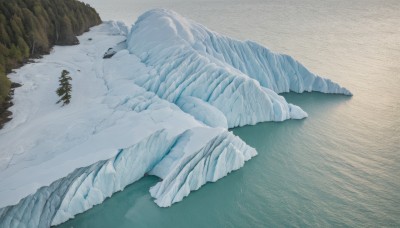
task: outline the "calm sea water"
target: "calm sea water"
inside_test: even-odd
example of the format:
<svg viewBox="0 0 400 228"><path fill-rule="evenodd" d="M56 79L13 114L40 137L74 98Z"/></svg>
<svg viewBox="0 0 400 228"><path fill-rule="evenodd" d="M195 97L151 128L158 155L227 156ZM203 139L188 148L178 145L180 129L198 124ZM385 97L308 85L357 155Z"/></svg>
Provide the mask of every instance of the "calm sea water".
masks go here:
<svg viewBox="0 0 400 228"><path fill-rule="evenodd" d="M266 123L234 129L232 132L257 149L259 155L248 162L243 168L212 184L208 184L171 208L158 208L148 193L149 187L157 182L156 178L146 177L99 205L64 224L60 227L283 227L326 226L376 227L381 226L400 227L400 0L279 0L249 1L227 0L213 1L175 0L171 1L153 0L85 0L97 9L104 20L117 19L132 24L141 13L152 8L169 8L197 21L218 32L240 39L252 39L276 51L292 55L314 72L328 77L354 92L354 97L327 95L317 93L295 94L284 94L288 101L301 106L309 115L308 119L297 121L292 120L281 123Z"/></svg>

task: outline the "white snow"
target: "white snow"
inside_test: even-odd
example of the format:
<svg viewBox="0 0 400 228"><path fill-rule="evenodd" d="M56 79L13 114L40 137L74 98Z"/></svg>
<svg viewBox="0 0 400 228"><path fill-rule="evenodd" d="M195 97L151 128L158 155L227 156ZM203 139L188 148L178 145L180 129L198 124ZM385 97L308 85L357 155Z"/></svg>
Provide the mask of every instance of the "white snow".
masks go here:
<svg viewBox="0 0 400 228"><path fill-rule="evenodd" d="M17 70L9 78L24 85L15 90L13 118L0 133L0 227L46 227L59 224L90 208L148 174L159 176L163 180L151 188L150 193L160 207L167 207L180 201L192 191L198 189L207 182L213 182L244 165L245 161L256 155L256 151L237 137L228 132L226 128L267 121L282 121L286 119L301 119L308 115L299 107L289 103L276 93L291 91L297 92L310 91L350 94L347 90L327 79L323 79L311 73L290 57L273 53L255 43L237 41L218 34L169 10L152 10L141 16L129 33L127 26L119 22L106 22L79 37L80 45L69 47L55 47L51 54ZM58 79L63 69L68 70L72 78L72 99L70 104L63 107L56 104ZM110 47L115 55L109 59L102 59Z"/></svg>

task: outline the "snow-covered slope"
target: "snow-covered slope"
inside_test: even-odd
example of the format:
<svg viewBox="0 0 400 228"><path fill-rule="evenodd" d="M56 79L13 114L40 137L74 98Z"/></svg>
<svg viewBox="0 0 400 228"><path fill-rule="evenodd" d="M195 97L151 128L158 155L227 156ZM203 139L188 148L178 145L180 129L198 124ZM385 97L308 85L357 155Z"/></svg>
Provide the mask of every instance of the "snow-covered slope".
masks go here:
<svg viewBox="0 0 400 228"><path fill-rule="evenodd" d="M80 45L69 47L55 47L53 52L35 63L26 65L10 75L11 79L24 85L15 91L13 118L0 133L0 227L46 227L59 224L88 209L147 174L158 176L163 179L149 190L159 207L167 207L180 201L192 191L198 189L207 182L214 182L231 172L243 166L245 161L256 155L256 151L230 132L226 128L271 120L280 121L291 118L304 118L307 114L299 107L288 103L276 93L290 89L298 92L314 90L324 92L350 94L347 90L330 81L314 75L289 57L273 54L266 49L253 43L236 41L212 32L200 25L185 19L173 12L164 10L153 10L141 16L129 34L126 26L120 23L108 22L94 28L80 37ZM62 107L56 104L57 96L58 77L63 69L68 70L72 78L72 104ZM115 47L116 54L107 60L102 58L110 47Z"/></svg>

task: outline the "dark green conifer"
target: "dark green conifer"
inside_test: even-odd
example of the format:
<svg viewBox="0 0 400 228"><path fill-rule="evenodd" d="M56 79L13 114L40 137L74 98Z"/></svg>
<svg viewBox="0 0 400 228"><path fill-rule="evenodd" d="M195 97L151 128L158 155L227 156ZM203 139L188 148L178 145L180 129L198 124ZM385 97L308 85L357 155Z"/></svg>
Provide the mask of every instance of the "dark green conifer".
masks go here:
<svg viewBox="0 0 400 228"><path fill-rule="evenodd" d="M70 76L68 71L64 70L63 70L59 79L60 85L59 83L59 87L56 91L57 95L61 98L57 101L57 104L61 102L63 103L62 106L69 104L71 99L72 86L69 82L73 79Z"/></svg>

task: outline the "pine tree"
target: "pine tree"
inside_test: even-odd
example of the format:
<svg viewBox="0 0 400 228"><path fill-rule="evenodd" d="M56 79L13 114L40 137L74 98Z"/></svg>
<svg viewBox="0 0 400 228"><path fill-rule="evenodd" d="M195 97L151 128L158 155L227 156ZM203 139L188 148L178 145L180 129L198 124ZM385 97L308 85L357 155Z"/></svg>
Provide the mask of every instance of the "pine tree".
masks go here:
<svg viewBox="0 0 400 228"><path fill-rule="evenodd" d="M72 79L70 76L68 71L64 70L63 70L59 79L60 85L59 83L59 87L56 91L57 95L61 98L57 101L57 104L61 102L63 102L62 106L66 105L70 103L72 87L70 83L70 82Z"/></svg>

